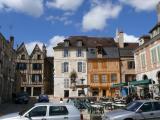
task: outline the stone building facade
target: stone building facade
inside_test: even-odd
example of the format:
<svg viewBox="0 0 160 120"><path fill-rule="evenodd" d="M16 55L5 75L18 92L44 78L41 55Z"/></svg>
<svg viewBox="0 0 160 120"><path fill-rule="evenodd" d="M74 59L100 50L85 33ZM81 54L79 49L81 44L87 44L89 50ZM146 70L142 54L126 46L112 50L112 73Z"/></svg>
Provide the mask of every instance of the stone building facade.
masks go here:
<svg viewBox="0 0 160 120"><path fill-rule="evenodd" d="M122 86L118 86L121 87L121 95L124 96L128 96L126 95L130 93L131 92L135 92L130 88L128 87L128 83L132 81L135 81L136 79L135 67L134 54L134 50L138 47L138 43L130 43L124 42L124 33L121 31L117 32L116 40L117 44L117 45L119 49L118 52L119 50L120 70L120 76L121 74L120 78L121 80L120 82Z"/></svg>
<svg viewBox="0 0 160 120"><path fill-rule="evenodd" d="M75 97L83 95L87 95L87 53L86 53L87 51L84 39L86 37L81 37L76 36L78 37L69 37L69 38L64 40L64 42L60 43L55 47L54 48L54 90L54 96L57 97Z"/></svg>
<svg viewBox="0 0 160 120"><path fill-rule="evenodd" d="M31 54L29 54L24 43L22 43L18 48L16 51L16 71L19 72L20 72L21 78L21 91L25 91L31 96L37 96L41 94L44 94L49 91L53 91L52 90L48 90L49 88L53 89L52 88L47 86L50 84L50 81L53 86L53 72L50 77L49 74L51 73L50 70L53 71L53 68L50 68L51 67L53 67L53 63L48 61L47 55L47 51L45 45L41 48L36 44ZM46 68L49 63L49 66L50 69L48 69Z"/></svg>
<svg viewBox="0 0 160 120"><path fill-rule="evenodd" d="M12 98L12 94L14 91L14 85L13 87L15 80L15 66L14 62L15 50L13 48L14 41L14 37L10 37L10 40L6 40L4 36L0 33L0 103L7 102L11 100Z"/></svg>
<svg viewBox="0 0 160 120"><path fill-rule="evenodd" d="M137 75L136 77L138 82L142 82L142 80L145 84L138 86L137 87L137 94L138 92L140 96L144 96L149 92L153 92L154 96L158 96L159 92L160 92L159 87L155 87L158 86L159 86L160 82L160 22L160 18L158 17L158 23L149 31L149 35L143 35L143 36L139 38L139 47L136 49L134 54L135 58L136 73ZM160 2L157 6L157 8L158 16L160 16Z"/></svg>

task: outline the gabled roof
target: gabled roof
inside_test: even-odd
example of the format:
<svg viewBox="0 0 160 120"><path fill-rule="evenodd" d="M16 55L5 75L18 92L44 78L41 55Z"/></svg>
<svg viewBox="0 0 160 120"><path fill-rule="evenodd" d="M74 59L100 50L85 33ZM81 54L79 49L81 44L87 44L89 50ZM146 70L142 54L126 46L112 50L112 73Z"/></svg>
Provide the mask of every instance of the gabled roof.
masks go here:
<svg viewBox="0 0 160 120"><path fill-rule="evenodd" d="M28 56L29 54L28 53L25 45L24 42L17 48L16 52L18 53L18 54L22 52L25 52Z"/></svg>
<svg viewBox="0 0 160 120"><path fill-rule="evenodd" d="M36 52L38 52L42 53L42 51L38 45L39 44L36 44L30 56L32 57Z"/></svg>

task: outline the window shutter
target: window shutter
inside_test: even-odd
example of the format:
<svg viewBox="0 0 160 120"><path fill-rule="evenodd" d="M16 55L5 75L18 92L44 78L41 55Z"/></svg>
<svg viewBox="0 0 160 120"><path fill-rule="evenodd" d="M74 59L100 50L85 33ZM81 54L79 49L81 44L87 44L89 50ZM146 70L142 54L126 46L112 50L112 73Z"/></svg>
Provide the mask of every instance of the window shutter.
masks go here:
<svg viewBox="0 0 160 120"><path fill-rule="evenodd" d="M157 47L158 56L158 60L160 63L160 46Z"/></svg>
<svg viewBox="0 0 160 120"><path fill-rule="evenodd" d="M64 72L64 63L61 64L61 70L63 74Z"/></svg>
<svg viewBox="0 0 160 120"><path fill-rule="evenodd" d="M83 68L83 73L87 72L86 71L86 64L87 63L83 62L83 66L82 70Z"/></svg>
<svg viewBox="0 0 160 120"><path fill-rule="evenodd" d="M62 57L64 57L64 49L62 52Z"/></svg>

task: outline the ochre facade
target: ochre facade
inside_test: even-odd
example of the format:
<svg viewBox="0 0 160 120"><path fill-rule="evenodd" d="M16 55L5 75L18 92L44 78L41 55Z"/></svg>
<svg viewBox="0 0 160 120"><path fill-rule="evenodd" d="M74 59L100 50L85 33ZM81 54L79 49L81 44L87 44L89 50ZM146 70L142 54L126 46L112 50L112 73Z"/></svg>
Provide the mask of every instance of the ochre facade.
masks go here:
<svg viewBox="0 0 160 120"><path fill-rule="evenodd" d="M113 97L118 94L119 94L118 91L120 90L112 88L112 85L116 83L120 83L120 74L119 59L91 59L89 60L88 61L88 85L90 86L89 95L92 96L97 96L102 97L107 96L107 97L111 96ZM95 82L95 76L98 76L98 81ZM114 75L114 80L113 80L112 76L113 77ZM105 80L106 77L106 82Z"/></svg>

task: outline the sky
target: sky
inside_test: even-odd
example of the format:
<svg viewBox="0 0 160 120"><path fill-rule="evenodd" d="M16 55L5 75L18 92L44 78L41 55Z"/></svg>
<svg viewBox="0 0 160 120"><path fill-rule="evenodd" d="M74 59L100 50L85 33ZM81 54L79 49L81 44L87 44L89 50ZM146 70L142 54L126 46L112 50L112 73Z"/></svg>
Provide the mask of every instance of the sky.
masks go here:
<svg viewBox="0 0 160 120"><path fill-rule="evenodd" d="M115 37L116 29L118 29L124 32L125 42L137 42L139 37L145 34L148 34L149 30L154 27L157 22L157 18L156 5L160 0L0 0L0 32L8 39L11 35L15 37L15 47L23 42L26 44L28 52L31 53L32 49L34 48L35 44L39 44L41 47L43 43L47 46L49 56L53 56L53 51L52 47L56 46L57 43L62 41L66 38L70 36L75 36L77 35L103 37Z"/></svg>

